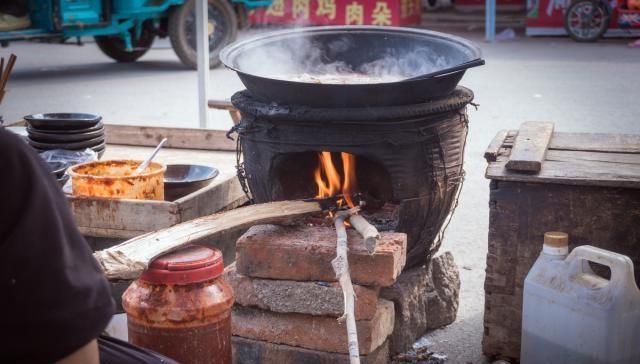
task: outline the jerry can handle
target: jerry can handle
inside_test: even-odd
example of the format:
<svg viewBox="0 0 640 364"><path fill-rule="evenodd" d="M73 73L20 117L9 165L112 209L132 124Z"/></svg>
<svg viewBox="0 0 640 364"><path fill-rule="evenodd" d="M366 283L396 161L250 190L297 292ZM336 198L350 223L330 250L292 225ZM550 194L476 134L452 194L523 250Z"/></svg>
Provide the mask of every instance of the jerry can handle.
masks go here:
<svg viewBox="0 0 640 364"><path fill-rule="evenodd" d="M635 282L633 263L629 257L621 254L616 253L588 245L584 245L575 248L565 260L570 264L570 275L580 272L585 272L582 262L589 261L601 264L609 267L611 271L611 277L609 285L622 286L629 286L633 287L637 290Z"/></svg>

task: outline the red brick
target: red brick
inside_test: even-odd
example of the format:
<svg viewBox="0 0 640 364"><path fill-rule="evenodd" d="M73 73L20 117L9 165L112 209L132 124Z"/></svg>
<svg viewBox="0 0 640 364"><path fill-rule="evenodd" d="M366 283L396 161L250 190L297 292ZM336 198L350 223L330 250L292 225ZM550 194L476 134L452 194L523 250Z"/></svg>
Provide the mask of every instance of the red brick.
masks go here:
<svg viewBox="0 0 640 364"><path fill-rule="evenodd" d="M254 278L247 277L236 272L235 263L225 269L224 279L233 287L236 304L255 307L279 313L298 313L311 315L341 317L344 307L342 290L337 282L309 282L285 280L277 280ZM356 320L372 319L376 312L378 297L378 288L353 285L356 294L355 311Z"/></svg>
<svg viewBox="0 0 640 364"><path fill-rule="evenodd" d="M233 336L232 338L233 352L233 364L285 364L289 363L296 364L350 364L350 359L348 354L331 353L289 346L254 340ZM389 364L389 345L387 341L374 351L367 355L360 356L361 364Z"/></svg>
<svg viewBox="0 0 640 364"><path fill-rule="evenodd" d="M236 248L236 268L239 273L250 277L306 281L337 281L330 262L335 257L336 243L336 233L332 227L290 227L270 225L261 225L253 227L238 240ZM381 240L374 254L369 256L362 238L354 229L348 229L349 253L348 257L352 282L368 286L388 286L394 283L404 266L406 257L406 233L381 233Z"/></svg>
<svg viewBox="0 0 640 364"><path fill-rule="evenodd" d="M327 317L296 314L284 314L236 305L235 305L232 312L232 334L241 337L251 339L327 352L348 353L346 326L333 317ZM384 343L393 330L394 324L394 307L392 302L380 299L376 314L372 320L361 320L356 322L358 335L360 354L365 355L372 352Z"/></svg>

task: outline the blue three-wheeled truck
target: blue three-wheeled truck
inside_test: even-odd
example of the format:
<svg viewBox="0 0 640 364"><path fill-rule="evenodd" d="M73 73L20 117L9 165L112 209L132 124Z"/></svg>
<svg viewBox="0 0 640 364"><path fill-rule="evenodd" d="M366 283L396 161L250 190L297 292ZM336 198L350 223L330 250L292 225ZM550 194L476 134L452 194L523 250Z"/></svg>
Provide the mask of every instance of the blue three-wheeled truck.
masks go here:
<svg viewBox="0 0 640 364"><path fill-rule="evenodd" d="M169 37L173 48L181 62L190 68L196 68L196 35L195 0L29 0L30 28L13 31L0 32L0 43L3 47L16 40L47 40L61 42L76 39L80 45L82 37L93 36L100 50L109 57L120 62L134 62L150 49L155 37ZM272 0L208 0L208 24L211 68L220 64L218 54L224 46L235 40L238 29L246 25L248 10L261 6L269 6Z"/></svg>

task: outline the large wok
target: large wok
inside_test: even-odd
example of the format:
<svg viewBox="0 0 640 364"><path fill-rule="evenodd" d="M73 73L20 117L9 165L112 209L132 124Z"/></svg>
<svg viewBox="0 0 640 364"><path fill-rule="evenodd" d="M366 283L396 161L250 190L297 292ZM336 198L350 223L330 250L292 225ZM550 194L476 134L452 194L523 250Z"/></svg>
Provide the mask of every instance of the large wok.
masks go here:
<svg viewBox="0 0 640 364"><path fill-rule="evenodd" d="M445 96L454 89L468 68L484 64L479 49L469 41L459 37L437 32L407 28L360 26L334 26L305 28L275 32L229 45L221 52L221 60L229 68L236 72L247 89L257 98L270 102L318 107L357 107L401 105L419 103ZM372 61L390 60L394 70L403 74L402 81L351 84L319 83L301 81L294 76L306 73L322 74L342 71L345 67L360 72L368 73ZM429 76L434 71L437 75Z"/></svg>

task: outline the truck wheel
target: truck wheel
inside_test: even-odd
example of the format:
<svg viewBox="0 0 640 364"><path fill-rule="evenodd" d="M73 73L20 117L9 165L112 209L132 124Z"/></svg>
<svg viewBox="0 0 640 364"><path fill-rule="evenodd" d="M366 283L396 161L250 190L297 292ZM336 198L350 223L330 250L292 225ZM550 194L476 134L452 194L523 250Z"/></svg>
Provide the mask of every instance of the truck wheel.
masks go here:
<svg viewBox="0 0 640 364"><path fill-rule="evenodd" d="M571 38L578 42L595 42L607 31L610 19L609 12L606 5L603 1L589 0L579 0L572 3L565 12L565 19L564 23L565 29Z"/></svg>
<svg viewBox="0 0 640 364"><path fill-rule="evenodd" d="M195 0L187 0L184 4L174 9L170 15L169 20L169 35L172 46L175 52L182 63L191 68L197 69L196 35ZM213 68L220 65L219 54L223 47L232 42L236 39L238 27L237 20L234 10L227 0L208 0L209 44L209 51L210 67Z"/></svg>
<svg viewBox="0 0 640 364"><path fill-rule="evenodd" d="M102 52L109 57L119 62L134 62L145 54L151 47L155 38L155 32L145 24L143 28L139 39L135 39L135 30L131 29L130 31L132 38L133 51L126 51L124 42L119 35L105 36L98 36L94 37L97 45Z"/></svg>

